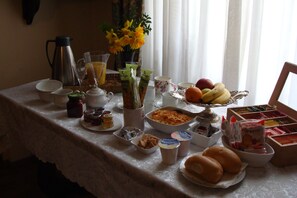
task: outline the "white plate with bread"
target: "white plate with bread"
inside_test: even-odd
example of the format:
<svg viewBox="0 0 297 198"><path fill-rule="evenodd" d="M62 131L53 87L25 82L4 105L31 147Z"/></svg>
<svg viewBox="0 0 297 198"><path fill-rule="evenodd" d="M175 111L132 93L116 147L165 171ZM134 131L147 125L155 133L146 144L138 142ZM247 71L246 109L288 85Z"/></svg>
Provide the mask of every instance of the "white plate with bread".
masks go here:
<svg viewBox="0 0 297 198"><path fill-rule="evenodd" d="M246 173L245 169L248 164L241 162L240 158L232 151L224 147L218 146L214 146L206 149L202 152L195 153L186 157L181 161L180 166L180 170L183 176L190 181L195 184L211 188L227 188L236 184L242 181L245 177Z"/></svg>

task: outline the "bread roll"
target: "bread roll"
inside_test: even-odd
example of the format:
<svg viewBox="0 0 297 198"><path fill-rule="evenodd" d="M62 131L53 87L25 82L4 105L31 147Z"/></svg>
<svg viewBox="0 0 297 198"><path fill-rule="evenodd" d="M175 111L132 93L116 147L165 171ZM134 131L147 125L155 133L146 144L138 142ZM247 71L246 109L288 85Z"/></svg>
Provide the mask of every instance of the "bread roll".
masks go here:
<svg viewBox="0 0 297 198"><path fill-rule="evenodd" d="M219 162L211 158L204 156L200 155L202 154L198 154L190 157L185 161L185 167L189 172L198 174L201 178L209 182L213 183L217 183L222 178L223 174L223 169Z"/></svg>
<svg viewBox="0 0 297 198"><path fill-rule="evenodd" d="M205 156L213 158L219 162L222 166L225 172L226 171L227 172L236 174L240 172L242 165L242 163L240 159L236 153L229 149L221 146L213 146L211 147L210 147L203 152L202 155Z"/></svg>

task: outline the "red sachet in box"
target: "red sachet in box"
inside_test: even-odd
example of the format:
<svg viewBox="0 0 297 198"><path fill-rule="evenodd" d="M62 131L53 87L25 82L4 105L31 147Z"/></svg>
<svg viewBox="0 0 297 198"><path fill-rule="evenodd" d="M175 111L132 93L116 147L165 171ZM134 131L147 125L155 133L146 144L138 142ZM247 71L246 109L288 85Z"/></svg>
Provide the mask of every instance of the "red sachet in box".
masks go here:
<svg viewBox="0 0 297 198"><path fill-rule="evenodd" d="M253 121L245 120L247 121L239 122L239 127L241 134L241 143L240 148L245 151L250 152L260 153L264 153L266 152L265 145L265 136L263 123L261 120L260 122L255 120L256 121L252 120Z"/></svg>
<svg viewBox="0 0 297 198"><path fill-rule="evenodd" d="M272 128L265 129L265 135L266 137L274 135L279 135L287 133L286 132L276 127Z"/></svg>

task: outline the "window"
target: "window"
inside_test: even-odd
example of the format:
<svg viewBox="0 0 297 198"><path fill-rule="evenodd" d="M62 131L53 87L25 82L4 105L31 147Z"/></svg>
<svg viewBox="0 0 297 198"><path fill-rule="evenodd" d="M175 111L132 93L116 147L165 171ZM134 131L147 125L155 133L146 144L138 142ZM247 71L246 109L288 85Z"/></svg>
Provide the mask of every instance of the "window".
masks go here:
<svg viewBox="0 0 297 198"><path fill-rule="evenodd" d="M297 3L293 0L252 0L248 1L228 0L161 0L145 0L145 11L152 16L152 26L153 30L142 50L142 58L143 66L154 70L154 75L170 75L176 83L184 81L195 82L202 77L207 77L216 82L223 81L230 90L249 90L250 94L244 101L245 105L267 103L271 95L283 65L287 62L297 63Z"/></svg>

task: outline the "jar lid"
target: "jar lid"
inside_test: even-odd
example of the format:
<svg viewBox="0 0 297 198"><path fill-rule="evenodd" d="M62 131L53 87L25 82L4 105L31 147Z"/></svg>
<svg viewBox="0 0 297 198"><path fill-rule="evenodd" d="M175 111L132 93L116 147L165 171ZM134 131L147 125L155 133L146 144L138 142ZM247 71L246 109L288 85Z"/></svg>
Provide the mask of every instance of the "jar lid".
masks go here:
<svg viewBox="0 0 297 198"><path fill-rule="evenodd" d="M179 141L188 141L192 139L192 135L188 132L184 131L176 131L172 133L171 132L171 137L178 140Z"/></svg>
<svg viewBox="0 0 297 198"><path fill-rule="evenodd" d="M78 100L83 98L84 94L83 93L79 93L75 92L76 93L72 93L68 95L68 98L71 99L77 99Z"/></svg>
<svg viewBox="0 0 297 198"><path fill-rule="evenodd" d="M180 146L180 142L178 140L171 138L163 138L159 143L160 148L167 149L174 149L179 147Z"/></svg>
<svg viewBox="0 0 297 198"><path fill-rule="evenodd" d="M113 117L112 113L106 113L108 114L103 114L103 118L112 118Z"/></svg>

